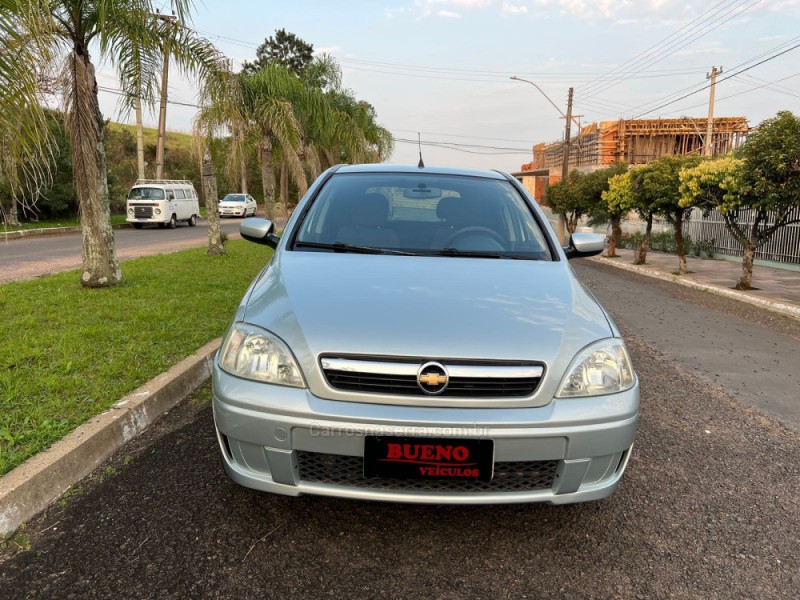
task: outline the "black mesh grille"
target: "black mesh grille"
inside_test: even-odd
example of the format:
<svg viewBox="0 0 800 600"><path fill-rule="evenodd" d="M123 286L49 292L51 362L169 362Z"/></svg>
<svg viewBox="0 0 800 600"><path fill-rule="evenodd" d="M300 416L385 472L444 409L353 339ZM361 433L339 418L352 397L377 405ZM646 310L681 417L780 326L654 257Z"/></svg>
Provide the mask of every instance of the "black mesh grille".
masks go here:
<svg viewBox="0 0 800 600"><path fill-rule="evenodd" d="M415 375L393 375L345 371L339 371L325 368L324 373L329 384L336 389L367 393L390 394L417 396L428 396L418 387ZM541 378L463 378L451 377L446 390L437 396L444 397L471 397L475 398L496 397L523 397L531 395L535 392Z"/></svg>
<svg viewBox="0 0 800 600"><path fill-rule="evenodd" d="M137 218L151 218L153 214L153 208L149 206L134 206L134 216Z"/></svg>
<svg viewBox="0 0 800 600"><path fill-rule="evenodd" d="M494 475L491 482L439 480L411 480L399 479L365 478L363 474L363 457L324 454L301 451L297 451L297 458L301 482L384 490L443 492L521 492L548 489L552 487L559 461L497 462L494 466Z"/></svg>

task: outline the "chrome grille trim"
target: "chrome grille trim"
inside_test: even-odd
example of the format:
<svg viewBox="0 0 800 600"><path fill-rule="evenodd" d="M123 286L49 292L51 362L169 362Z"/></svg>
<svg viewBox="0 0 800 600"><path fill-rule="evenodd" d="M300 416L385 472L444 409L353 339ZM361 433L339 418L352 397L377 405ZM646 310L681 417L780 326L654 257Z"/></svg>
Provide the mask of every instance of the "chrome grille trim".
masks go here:
<svg viewBox="0 0 800 600"><path fill-rule="evenodd" d="M448 387L437 397L487 398L530 397L538 387L545 370L541 364L519 361L476 361L452 359L438 361L449 373ZM421 359L323 356L320 360L323 373L327 382L333 389L370 394L410 396L426 396L417 383L419 369L429 360Z"/></svg>
<svg viewBox="0 0 800 600"><path fill-rule="evenodd" d="M419 368L425 361L410 363L379 361L359 360L340 358L321 358L323 370L331 370L347 372L356 372L383 375L408 376L416 377ZM498 378L540 378L545 370L539 365L519 365L515 366L501 365L483 365L451 364L445 361L441 361L447 368L450 377L483 379Z"/></svg>

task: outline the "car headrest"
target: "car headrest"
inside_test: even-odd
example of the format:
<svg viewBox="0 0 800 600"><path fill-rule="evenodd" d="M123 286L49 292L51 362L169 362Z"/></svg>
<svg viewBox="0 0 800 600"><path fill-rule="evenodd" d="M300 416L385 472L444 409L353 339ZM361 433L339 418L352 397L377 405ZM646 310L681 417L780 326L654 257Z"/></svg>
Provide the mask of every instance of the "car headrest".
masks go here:
<svg viewBox="0 0 800 600"><path fill-rule="evenodd" d="M389 213L389 203L387 198L381 194L377 193L369 193L359 196L354 196L349 199L350 222L355 225L376 227L385 224Z"/></svg>

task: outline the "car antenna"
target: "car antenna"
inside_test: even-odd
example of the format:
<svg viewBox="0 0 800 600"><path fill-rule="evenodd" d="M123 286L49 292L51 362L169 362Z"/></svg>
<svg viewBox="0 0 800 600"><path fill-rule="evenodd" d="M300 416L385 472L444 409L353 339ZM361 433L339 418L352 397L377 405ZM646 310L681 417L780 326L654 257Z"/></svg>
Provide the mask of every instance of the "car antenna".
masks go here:
<svg viewBox="0 0 800 600"><path fill-rule="evenodd" d="M420 160L419 158L418 168L423 168L425 167L422 156L421 143L421 137L419 131L418 133L418 144L419 152Z"/></svg>

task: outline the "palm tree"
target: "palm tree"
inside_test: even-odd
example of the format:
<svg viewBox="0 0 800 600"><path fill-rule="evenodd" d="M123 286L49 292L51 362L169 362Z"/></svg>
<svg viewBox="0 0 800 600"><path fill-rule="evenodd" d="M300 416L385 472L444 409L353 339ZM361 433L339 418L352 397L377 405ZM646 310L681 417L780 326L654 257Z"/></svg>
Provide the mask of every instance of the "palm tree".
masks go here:
<svg viewBox="0 0 800 600"><path fill-rule="evenodd" d="M0 0L0 108L0 186L11 198L11 205L6 207L0 201L0 216L5 224L16 224L16 206L24 190L35 197L36 192L47 184L50 178L49 163L54 145L43 107L42 89L39 83L40 70L33 67L49 59L48 49L31 40L24 32L41 32L44 25L38 13L29 3L22 0Z"/></svg>
<svg viewBox="0 0 800 600"><path fill-rule="evenodd" d="M87 287L104 287L121 283L122 273L115 253L113 232L110 223L103 122L99 108L98 91L92 52L115 68L123 90L134 96L148 89L155 77L163 46L168 43L172 58L188 73L202 78L219 66L218 56L212 45L185 27L166 27L152 16L151 2L144 0L51 0L50 2L17 4L36 7L38 21L36 28L26 27L26 22L21 22L23 37L34 40L37 47L47 50L60 67L75 186L80 210L83 239L83 261L81 283ZM173 0L172 7L181 22L188 18L191 0Z"/></svg>
<svg viewBox="0 0 800 600"><path fill-rule="evenodd" d="M271 64L251 74L245 73L229 73L207 81L201 92L201 109L195 121L195 135L201 139L216 135L221 132L225 134L235 133L232 138L232 151L229 157L229 170L239 168L248 141L257 145L261 171L266 217L273 220L275 216L275 182L274 169L277 156L287 157L289 172L296 182L305 180L300 162L296 153L300 135L300 128L291 99L296 98L300 93L300 80L286 66Z"/></svg>

